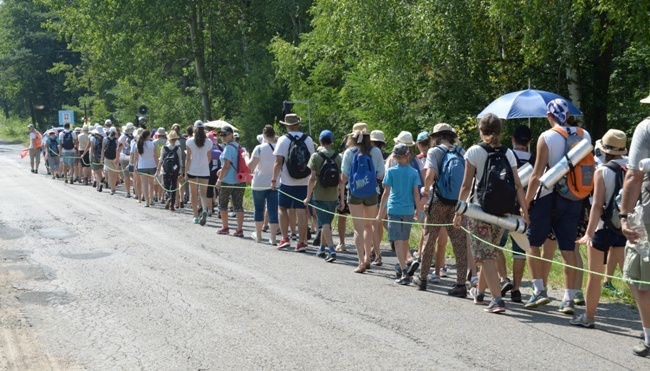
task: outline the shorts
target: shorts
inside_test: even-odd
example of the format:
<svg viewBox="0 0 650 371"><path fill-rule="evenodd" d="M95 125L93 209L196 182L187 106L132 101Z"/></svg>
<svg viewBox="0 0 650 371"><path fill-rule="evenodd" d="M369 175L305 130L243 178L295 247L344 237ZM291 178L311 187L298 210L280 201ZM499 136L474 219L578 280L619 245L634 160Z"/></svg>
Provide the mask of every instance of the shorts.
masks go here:
<svg viewBox="0 0 650 371"><path fill-rule="evenodd" d="M48 163L50 170L50 171L59 169L60 163L60 157L56 156L50 156L52 155L48 156Z"/></svg>
<svg viewBox="0 0 650 371"><path fill-rule="evenodd" d="M142 175L142 174L151 175L151 176L155 175L156 171L156 168L138 168L138 173Z"/></svg>
<svg viewBox="0 0 650 371"><path fill-rule="evenodd" d="M74 161L76 156L76 153L73 151L63 151L62 154L63 165L66 166L70 166L74 165Z"/></svg>
<svg viewBox="0 0 650 371"><path fill-rule="evenodd" d="M98 163L91 163L90 166L91 169L94 170L101 170L103 169L103 165L102 165Z"/></svg>
<svg viewBox="0 0 650 371"><path fill-rule="evenodd" d="M578 224L582 207L582 201L572 201L554 194L550 194L537 200L531 210L529 211L531 223L526 234L532 247L540 247L548 237L549 232L553 232L558 242L558 246L561 251L574 251L576 238L578 231ZM551 221L552 217L554 198L557 216L555 222Z"/></svg>
<svg viewBox="0 0 650 371"><path fill-rule="evenodd" d="M333 220L335 211L337 207L338 203L337 201L328 201L312 200L311 202L313 205L317 216L319 229L324 225L331 225Z"/></svg>
<svg viewBox="0 0 650 371"><path fill-rule="evenodd" d="M512 249L513 255L513 259L526 259L526 253L517 243L514 239L510 238ZM505 247L506 244L509 236L509 231L506 230L503 234L499 246L504 247Z"/></svg>
<svg viewBox="0 0 650 371"><path fill-rule="evenodd" d="M279 187L278 200L278 206L287 209L305 209L306 207L302 201L307 197L307 190L308 186L291 186L283 184Z"/></svg>
<svg viewBox="0 0 650 371"><path fill-rule="evenodd" d="M604 252L604 259L603 264L607 264L607 258L610 247L612 248L616 247L618 248L622 248L626 245L627 241L625 236L619 235L606 228L604 228L596 231L592 240L593 248L599 251Z"/></svg>
<svg viewBox="0 0 650 371"><path fill-rule="evenodd" d="M115 166L114 162L114 158L113 160L105 159L104 167L104 171L110 171L115 173L118 172L122 172ZM107 161L109 162L106 162Z"/></svg>
<svg viewBox="0 0 650 371"><path fill-rule="evenodd" d="M388 233L389 241L408 241L410 237L410 234L413 223L413 215L400 215L388 214Z"/></svg>
<svg viewBox="0 0 650 371"><path fill-rule="evenodd" d="M336 209L336 214L341 215L349 215L350 213L349 205L345 202L343 201L346 200L347 200L349 191L346 186L346 188L344 189L344 200L342 200L341 201L340 196L338 202L339 204L337 208ZM340 206L342 205L345 204L345 206L343 209L339 210Z"/></svg>
<svg viewBox="0 0 650 371"><path fill-rule="evenodd" d="M374 195L369 197L363 198L359 198L354 196L350 193L348 196L348 204L355 205L359 205L363 204L365 206L372 206L377 205L378 196Z"/></svg>
<svg viewBox="0 0 650 371"><path fill-rule="evenodd" d="M243 188L232 188L228 186L241 187L245 187L246 183L226 184L224 183L219 192L219 205L221 210L228 210L228 206L229 200L232 195L232 204L234 212L244 212L243 201L245 189Z"/></svg>
<svg viewBox="0 0 650 371"><path fill-rule="evenodd" d="M490 244L497 245L501 240L504 230L504 229L488 223L474 219L468 217L468 224L471 235L472 234L470 242L470 247L476 261L486 260L491 259L496 260L498 257L498 248L483 242L476 238L477 237L490 243Z"/></svg>
<svg viewBox="0 0 650 371"><path fill-rule="evenodd" d="M30 148L29 150L30 162L35 162L36 164L40 164L40 148Z"/></svg>
<svg viewBox="0 0 650 371"><path fill-rule="evenodd" d="M209 174L208 176L195 176L188 173L187 175L188 179L208 179L210 178Z"/></svg>
<svg viewBox="0 0 650 371"><path fill-rule="evenodd" d="M130 176L130 172L132 172L132 167L130 170L129 167L129 163L130 161L128 157L126 158L120 158L120 163L124 177L128 177Z"/></svg>
<svg viewBox="0 0 650 371"><path fill-rule="evenodd" d="M90 167L90 156L89 152L85 152L87 153L81 157L81 166L84 167Z"/></svg>
<svg viewBox="0 0 650 371"><path fill-rule="evenodd" d="M650 282L650 262L644 262L637 250L626 245L625 250L625 256L623 268L623 278L627 280L633 280L637 281ZM634 286L639 290L650 290L650 284L646 283L634 283L630 282L629 284ZM646 224L646 230L650 225Z"/></svg>

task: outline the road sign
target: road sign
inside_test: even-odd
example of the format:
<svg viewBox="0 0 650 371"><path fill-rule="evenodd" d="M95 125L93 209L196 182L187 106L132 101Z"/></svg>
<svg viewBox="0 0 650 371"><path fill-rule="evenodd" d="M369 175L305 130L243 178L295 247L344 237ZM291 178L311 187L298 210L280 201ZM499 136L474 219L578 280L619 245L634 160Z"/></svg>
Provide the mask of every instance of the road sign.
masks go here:
<svg viewBox="0 0 650 371"><path fill-rule="evenodd" d="M59 110L58 113L59 122L59 126L65 126L63 125L67 123L71 124L74 124L74 111L70 110Z"/></svg>

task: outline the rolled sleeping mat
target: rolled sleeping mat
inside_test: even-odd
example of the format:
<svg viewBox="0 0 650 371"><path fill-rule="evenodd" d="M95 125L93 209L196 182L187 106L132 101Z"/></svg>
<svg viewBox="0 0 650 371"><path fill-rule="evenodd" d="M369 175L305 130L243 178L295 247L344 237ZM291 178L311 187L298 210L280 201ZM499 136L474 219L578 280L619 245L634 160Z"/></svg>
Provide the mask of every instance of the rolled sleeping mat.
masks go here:
<svg viewBox="0 0 650 371"><path fill-rule="evenodd" d="M567 174L570 170L569 160L574 167L576 165L586 156L593 151L593 145L586 139L584 139L576 145L555 165L550 169L544 173L540 180L541 185L548 190L552 189L555 184Z"/></svg>
<svg viewBox="0 0 650 371"><path fill-rule="evenodd" d="M523 234L526 232L528 226L521 217L515 215L497 216L484 212L479 205L463 201L459 201L456 206L456 211L470 218L482 221L494 225L498 226L507 230Z"/></svg>

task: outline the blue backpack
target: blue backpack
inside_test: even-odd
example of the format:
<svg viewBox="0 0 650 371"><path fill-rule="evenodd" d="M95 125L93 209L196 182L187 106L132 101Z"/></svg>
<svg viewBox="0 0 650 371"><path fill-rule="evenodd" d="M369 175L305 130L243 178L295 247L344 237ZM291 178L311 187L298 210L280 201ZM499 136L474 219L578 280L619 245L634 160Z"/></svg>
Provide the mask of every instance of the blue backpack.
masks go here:
<svg viewBox="0 0 650 371"><path fill-rule="evenodd" d="M453 149L449 149L443 145L440 145L439 148L445 152L442 163L439 169L440 171L439 177L435 188L435 192L438 198L443 204L450 205L456 205L460 191L464 176L465 168L465 160L460 153L460 147L454 146Z"/></svg>
<svg viewBox="0 0 650 371"><path fill-rule="evenodd" d="M377 178L375 168L371 156L368 154L359 153L357 148L353 148L353 158L352 167L350 171L349 184L350 193L355 197L360 198L365 198L377 195Z"/></svg>
<svg viewBox="0 0 650 371"><path fill-rule="evenodd" d="M54 156L54 157L59 156L59 143L58 138L52 139L54 138L48 138L48 145L49 155Z"/></svg>

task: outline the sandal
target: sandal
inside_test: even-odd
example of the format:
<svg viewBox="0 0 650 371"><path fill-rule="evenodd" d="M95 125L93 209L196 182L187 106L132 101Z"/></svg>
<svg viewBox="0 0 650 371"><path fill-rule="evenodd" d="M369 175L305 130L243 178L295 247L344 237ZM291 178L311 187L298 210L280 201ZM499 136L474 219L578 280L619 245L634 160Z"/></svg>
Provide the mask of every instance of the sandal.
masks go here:
<svg viewBox="0 0 650 371"><path fill-rule="evenodd" d="M370 260L366 260L364 263L364 266L366 270L372 269L371 268L371 264Z"/></svg>
<svg viewBox="0 0 650 371"><path fill-rule="evenodd" d="M345 244L339 244L335 249L335 251L339 252L343 252L347 251L345 247Z"/></svg>
<svg viewBox="0 0 650 371"><path fill-rule="evenodd" d="M377 266L381 266L383 265L381 256L377 257L371 264Z"/></svg>
<svg viewBox="0 0 650 371"><path fill-rule="evenodd" d="M356 269L353 271L356 273L364 273L366 269L364 263L360 263Z"/></svg>
<svg viewBox="0 0 650 371"><path fill-rule="evenodd" d="M228 235L229 233L229 228L224 228L222 227L217 230L217 234L224 235Z"/></svg>

